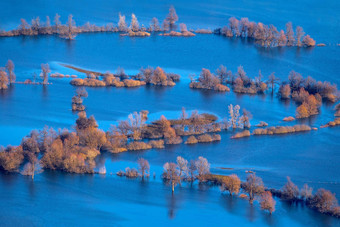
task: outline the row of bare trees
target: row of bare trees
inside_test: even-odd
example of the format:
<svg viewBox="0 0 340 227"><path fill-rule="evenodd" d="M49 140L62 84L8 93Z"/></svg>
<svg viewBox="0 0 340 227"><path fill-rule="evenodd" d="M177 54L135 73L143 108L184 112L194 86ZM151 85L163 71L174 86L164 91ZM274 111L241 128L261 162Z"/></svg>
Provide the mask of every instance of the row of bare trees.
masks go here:
<svg viewBox="0 0 340 227"><path fill-rule="evenodd" d="M221 34L230 37L246 37L254 39L260 46L268 47L287 46L299 46L297 47L307 46L305 47L315 46L315 42L309 35L305 35L302 27L297 26L294 33L294 29L291 22L287 22L285 31L283 30L278 31L278 29L273 25L266 25L260 22L258 23L252 22L247 18L242 18L239 20L232 16L229 20L229 24L218 30Z"/></svg>
<svg viewBox="0 0 340 227"><path fill-rule="evenodd" d="M162 26L160 24L157 18L152 18L149 26L145 27L144 25L140 25L137 18L135 14L131 14L131 21L130 25L127 24L125 15L119 14L119 21L116 27L113 23L109 23L103 26L98 26L89 22L88 22L81 26L76 26L76 24L72 14L69 15L67 20L65 24L62 24L60 19L61 15L57 14L55 16L52 24L50 17L46 16L45 22L41 22L40 17L37 17L31 20L31 23L28 23L25 19L21 19L21 22L17 29L9 31L0 31L0 36L17 36L22 35L26 36L39 35L45 35L58 34L61 38L70 39L74 39L78 33L91 32L124 32L131 31L135 32L140 31L166 31L171 30L176 28L176 24L175 24L178 19L175 8L171 6L168 14L164 20Z"/></svg>
<svg viewBox="0 0 340 227"><path fill-rule="evenodd" d="M0 68L0 90L3 89L7 89L8 87L8 85L16 83L16 76L14 72L15 65L14 64L12 60L8 60L6 66L2 68ZM49 73L51 72L50 68L48 64L41 64L41 70L40 77L42 78L42 82L41 83L45 85L50 84L48 83ZM33 82L29 79L28 79L23 83L30 84ZM34 79L33 83L36 84L36 74L34 74L33 81Z"/></svg>

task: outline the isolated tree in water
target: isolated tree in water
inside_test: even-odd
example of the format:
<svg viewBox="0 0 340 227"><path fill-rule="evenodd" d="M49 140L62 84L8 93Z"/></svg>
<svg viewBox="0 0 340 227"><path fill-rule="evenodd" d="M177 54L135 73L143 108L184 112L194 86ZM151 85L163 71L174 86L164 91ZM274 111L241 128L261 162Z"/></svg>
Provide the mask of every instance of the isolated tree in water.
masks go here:
<svg viewBox="0 0 340 227"><path fill-rule="evenodd" d="M175 28L175 24L178 20L178 16L177 16L175 8L172 5L169 9L169 12L166 18L166 22L168 23L171 30L173 30Z"/></svg>
<svg viewBox="0 0 340 227"><path fill-rule="evenodd" d="M138 161L138 168L143 179L144 179L144 176L147 175L147 176L149 175L150 167L149 162L146 160L142 158L139 158Z"/></svg>
<svg viewBox="0 0 340 227"><path fill-rule="evenodd" d="M268 210L271 215L275 210L275 207L276 201L274 200L270 191L264 191L261 196L260 203L261 209L266 210Z"/></svg>
<svg viewBox="0 0 340 227"><path fill-rule="evenodd" d="M43 84L48 84L48 80L49 74L51 71L48 63L44 64L41 64L42 73L43 79Z"/></svg>
<svg viewBox="0 0 340 227"><path fill-rule="evenodd" d="M14 83L16 79L16 75L14 73L14 67L15 67L13 62L12 60L8 60L6 66L7 72L8 70L9 79L10 83Z"/></svg>
<svg viewBox="0 0 340 227"><path fill-rule="evenodd" d="M261 178L256 176L254 173L249 175L248 174L246 182L243 185L243 189L248 193L249 197L249 202L252 204L256 195L261 194L264 190L264 186Z"/></svg>

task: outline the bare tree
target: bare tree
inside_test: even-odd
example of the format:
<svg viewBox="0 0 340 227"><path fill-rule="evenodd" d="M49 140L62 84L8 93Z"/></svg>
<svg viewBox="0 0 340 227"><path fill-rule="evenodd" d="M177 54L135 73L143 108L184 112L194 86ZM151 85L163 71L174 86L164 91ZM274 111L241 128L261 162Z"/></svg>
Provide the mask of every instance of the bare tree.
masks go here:
<svg viewBox="0 0 340 227"><path fill-rule="evenodd" d="M149 176L150 172L150 166L148 161L142 158L139 158L138 161L138 168L143 179L144 179L145 174L146 175Z"/></svg>
<svg viewBox="0 0 340 227"><path fill-rule="evenodd" d="M136 14L132 14L131 16L131 20L130 29L133 31L139 31L139 24L136 16L134 15Z"/></svg>
<svg viewBox="0 0 340 227"><path fill-rule="evenodd" d="M231 17L230 19L229 17L229 26L234 36L238 36L240 35L239 28L239 22L235 17Z"/></svg>
<svg viewBox="0 0 340 227"><path fill-rule="evenodd" d="M35 153L30 153L32 152L28 153L27 152L28 162L29 163L26 163L22 172L20 173L23 175L28 175L32 177L32 180L34 180L34 178L35 174L41 172L41 170L40 166L39 161Z"/></svg>
<svg viewBox="0 0 340 227"><path fill-rule="evenodd" d="M178 16L177 16L175 8L172 5L169 9L169 12L166 18L166 22L168 23L171 30L175 28L175 24L178 20Z"/></svg>
<svg viewBox="0 0 340 227"><path fill-rule="evenodd" d="M177 165L179 173L179 177L182 178L186 177L186 176L188 173L188 161L183 158L184 157L178 156L176 160L177 161Z"/></svg>
<svg viewBox="0 0 340 227"><path fill-rule="evenodd" d="M247 37L247 32L249 24L249 22L248 18L241 18L241 20L239 22L240 31L240 35L243 37Z"/></svg>
<svg viewBox="0 0 340 227"><path fill-rule="evenodd" d="M287 177L287 182L284 186L282 190L282 197L283 199L292 201L296 200L299 196L299 190L297 186L291 181L290 177Z"/></svg>
<svg viewBox="0 0 340 227"><path fill-rule="evenodd" d="M249 202L252 203L256 195L261 194L264 190L264 186L261 178L256 176L254 173L253 174L249 174L246 181L243 185L243 189L248 193L249 197Z"/></svg>
<svg viewBox="0 0 340 227"><path fill-rule="evenodd" d="M42 73L43 79L43 84L48 84L48 80L49 74L51 71L48 63L44 64L41 64Z"/></svg>
<svg viewBox="0 0 340 227"><path fill-rule="evenodd" d="M236 174L231 174L233 175L227 176L225 177L222 182L221 191L229 191L230 195L234 194L232 193L238 194L241 186L241 182L239 178Z"/></svg>
<svg viewBox="0 0 340 227"><path fill-rule="evenodd" d="M119 18L118 27L119 31L126 31L127 29L127 25L125 19L125 15L121 15L121 13L119 13Z"/></svg>
<svg viewBox="0 0 340 227"><path fill-rule="evenodd" d="M6 89L8 88L8 84L9 80L8 81L8 76L5 70L1 69L0 70L0 90L2 89Z"/></svg>
<svg viewBox="0 0 340 227"><path fill-rule="evenodd" d="M150 26L152 31L160 31L161 30L160 27L158 19L155 17L153 18L152 18Z"/></svg>
<svg viewBox="0 0 340 227"><path fill-rule="evenodd" d="M183 32L187 32L188 31L187 28L186 24L182 23L180 25L180 31Z"/></svg>
<svg viewBox="0 0 340 227"><path fill-rule="evenodd" d="M261 209L266 210L268 210L271 215L275 210L275 207L276 201L274 200L270 191L264 191L261 196L260 203Z"/></svg>
<svg viewBox="0 0 340 227"><path fill-rule="evenodd" d="M227 71L227 67L223 66L225 65L220 65L220 67L216 70L216 74L219 79L221 84L222 84L226 82L228 83L228 77L230 76L231 72L229 71Z"/></svg>
<svg viewBox="0 0 340 227"><path fill-rule="evenodd" d="M238 127L239 123L240 112L239 114L240 107L241 106L237 105L234 107L231 103L228 107L229 116L229 120L228 122L231 128L232 127L234 129Z"/></svg>
<svg viewBox="0 0 340 227"><path fill-rule="evenodd" d="M188 173L190 177L191 182L193 182L194 181L196 177L196 173L197 169L196 162L193 160L191 160L188 167Z"/></svg>
<svg viewBox="0 0 340 227"><path fill-rule="evenodd" d="M293 27L291 22L288 22L286 25L286 29L287 45L290 46L294 46L295 42L294 33Z"/></svg>
<svg viewBox="0 0 340 227"><path fill-rule="evenodd" d="M268 83L271 87L272 91L272 95L274 92L275 84L279 84L278 83L280 79L277 77L275 77L275 73L274 72L270 74L268 79Z"/></svg>
<svg viewBox="0 0 340 227"><path fill-rule="evenodd" d="M313 189L313 188L310 187L306 184L304 184L302 189L300 191L300 195L302 199L306 200L306 201L311 199L313 195L312 193Z"/></svg>
<svg viewBox="0 0 340 227"><path fill-rule="evenodd" d="M56 14L54 18L55 27L56 31L56 33L58 33L61 25L60 19L60 15L58 14Z"/></svg>
<svg viewBox="0 0 340 227"><path fill-rule="evenodd" d="M180 183L181 179L179 175L178 169L176 164L174 163L168 163L168 162L164 164L163 168L164 170L163 175L163 179L164 179L170 183L172 188L172 192L173 194L176 185Z"/></svg>
<svg viewBox="0 0 340 227"><path fill-rule="evenodd" d="M196 165L198 176L196 177L200 180L198 181L205 181L207 176L210 172L210 165L206 158L205 158L201 156L196 161Z"/></svg>
<svg viewBox="0 0 340 227"><path fill-rule="evenodd" d="M8 60L6 66L7 71L9 76L9 79L10 83L14 83L16 79L16 76L14 72L14 67L15 67L13 62L12 60Z"/></svg>
<svg viewBox="0 0 340 227"><path fill-rule="evenodd" d="M76 25L74 20L73 19L73 15L71 14L68 16L67 29L62 36L64 38L72 40L73 39L76 37L76 30L75 32Z"/></svg>
<svg viewBox="0 0 340 227"><path fill-rule="evenodd" d="M296 28L296 40L297 44L295 44L299 47L301 47L303 43L302 42L302 37L304 36L305 32L304 32L302 27L298 26Z"/></svg>

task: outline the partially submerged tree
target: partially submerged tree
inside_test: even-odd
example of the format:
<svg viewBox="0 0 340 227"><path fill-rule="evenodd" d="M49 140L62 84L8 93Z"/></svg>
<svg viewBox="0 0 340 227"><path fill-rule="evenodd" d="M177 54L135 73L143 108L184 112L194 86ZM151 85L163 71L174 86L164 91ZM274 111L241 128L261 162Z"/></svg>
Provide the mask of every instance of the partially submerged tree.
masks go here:
<svg viewBox="0 0 340 227"><path fill-rule="evenodd" d="M13 62L12 60L8 60L6 66L7 71L9 76L9 80L10 84L14 83L16 79L16 76L14 72L14 67L15 67Z"/></svg>
<svg viewBox="0 0 340 227"><path fill-rule="evenodd" d="M210 164L207 160L207 159L201 156L195 161L197 172L197 177L201 183L205 181L207 176L210 172Z"/></svg>
<svg viewBox="0 0 340 227"><path fill-rule="evenodd" d="M178 156L176 160L179 173L179 177L181 178L185 178L187 176L188 172L188 161L183 158L184 157Z"/></svg>
<svg viewBox="0 0 340 227"><path fill-rule="evenodd" d="M136 14L132 14L131 16L131 20L130 29L135 32L138 31L139 31L139 24L136 16L134 15Z"/></svg>
<svg viewBox="0 0 340 227"><path fill-rule="evenodd" d="M290 177L287 177L287 183L285 185L282 189L282 198L289 201L294 201L298 199L299 197L299 190L297 186L291 181Z"/></svg>
<svg viewBox="0 0 340 227"><path fill-rule="evenodd" d="M138 167L140 174L144 180L144 177L145 175L148 176L150 175L150 166L148 161L143 158L139 158L138 161Z"/></svg>
<svg viewBox="0 0 340 227"><path fill-rule="evenodd" d="M42 74L41 72L43 79L43 83L44 85L48 84L48 80L49 74L51 71L48 63L44 64L41 64L41 66Z"/></svg>
<svg viewBox="0 0 340 227"><path fill-rule="evenodd" d="M248 193L249 197L249 202L252 204L256 195L260 195L264 191L264 187L263 182L261 178L256 176L254 172L253 174L248 174L246 182L242 185L244 190Z"/></svg>
<svg viewBox="0 0 340 227"><path fill-rule="evenodd" d="M261 196L260 203L261 209L269 211L270 215L271 214L275 211L275 207L276 201L274 200L270 191L264 191Z"/></svg>
<svg viewBox="0 0 340 227"><path fill-rule="evenodd" d="M165 20L171 30L175 29L175 24L178 20L178 16L177 16L175 8L172 6L169 8L169 12Z"/></svg>
<svg viewBox="0 0 340 227"><path fill-rule="evenodd" d="M126 31L127 29L127 25L125 19L125 15L121 15L121 13L119 13L119 18L118 27L119 31Z"/></svg>
<svg viewBox="0 0 340 227"><path fill-rule="evenodd" d="M241 182L239 178L235 173L224 178L222 182L221 191L228 191L230 195L237 194L238 194L241 186Z"/></svg>
<svg viewBox="0 0 340 227"><path fill-rule="evenodd" d="M0 70L0 90L3 89L7 89L8 87L9 79L8 81L8 76L5 70L1 69Z"/></svg>
<svg viewBox="0 0 340 227"><path fill-rule="evenodd" d="M164 180L170 183L172 189L172 193L174 192L175 188L176 185L180 183L181 179L179 175L179 172L176 164L174 163L167 163L169 162L165 163L163 167L164 171L162 176Z"/></svg>

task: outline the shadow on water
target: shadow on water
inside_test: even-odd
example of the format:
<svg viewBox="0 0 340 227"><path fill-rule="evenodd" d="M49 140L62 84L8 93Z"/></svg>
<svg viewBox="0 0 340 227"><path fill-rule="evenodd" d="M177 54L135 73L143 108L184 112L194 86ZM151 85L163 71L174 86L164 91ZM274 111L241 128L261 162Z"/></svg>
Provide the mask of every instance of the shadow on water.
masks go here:
<svg viewBox="0 0 340 227"><path fill-rule="evenodd" d="M166 196L167 200L168 212L168 216L170 219L174 219L176 215L177 203L176 205L177 200L176 202L177 199L175 194L171 194Z"/></svg>

